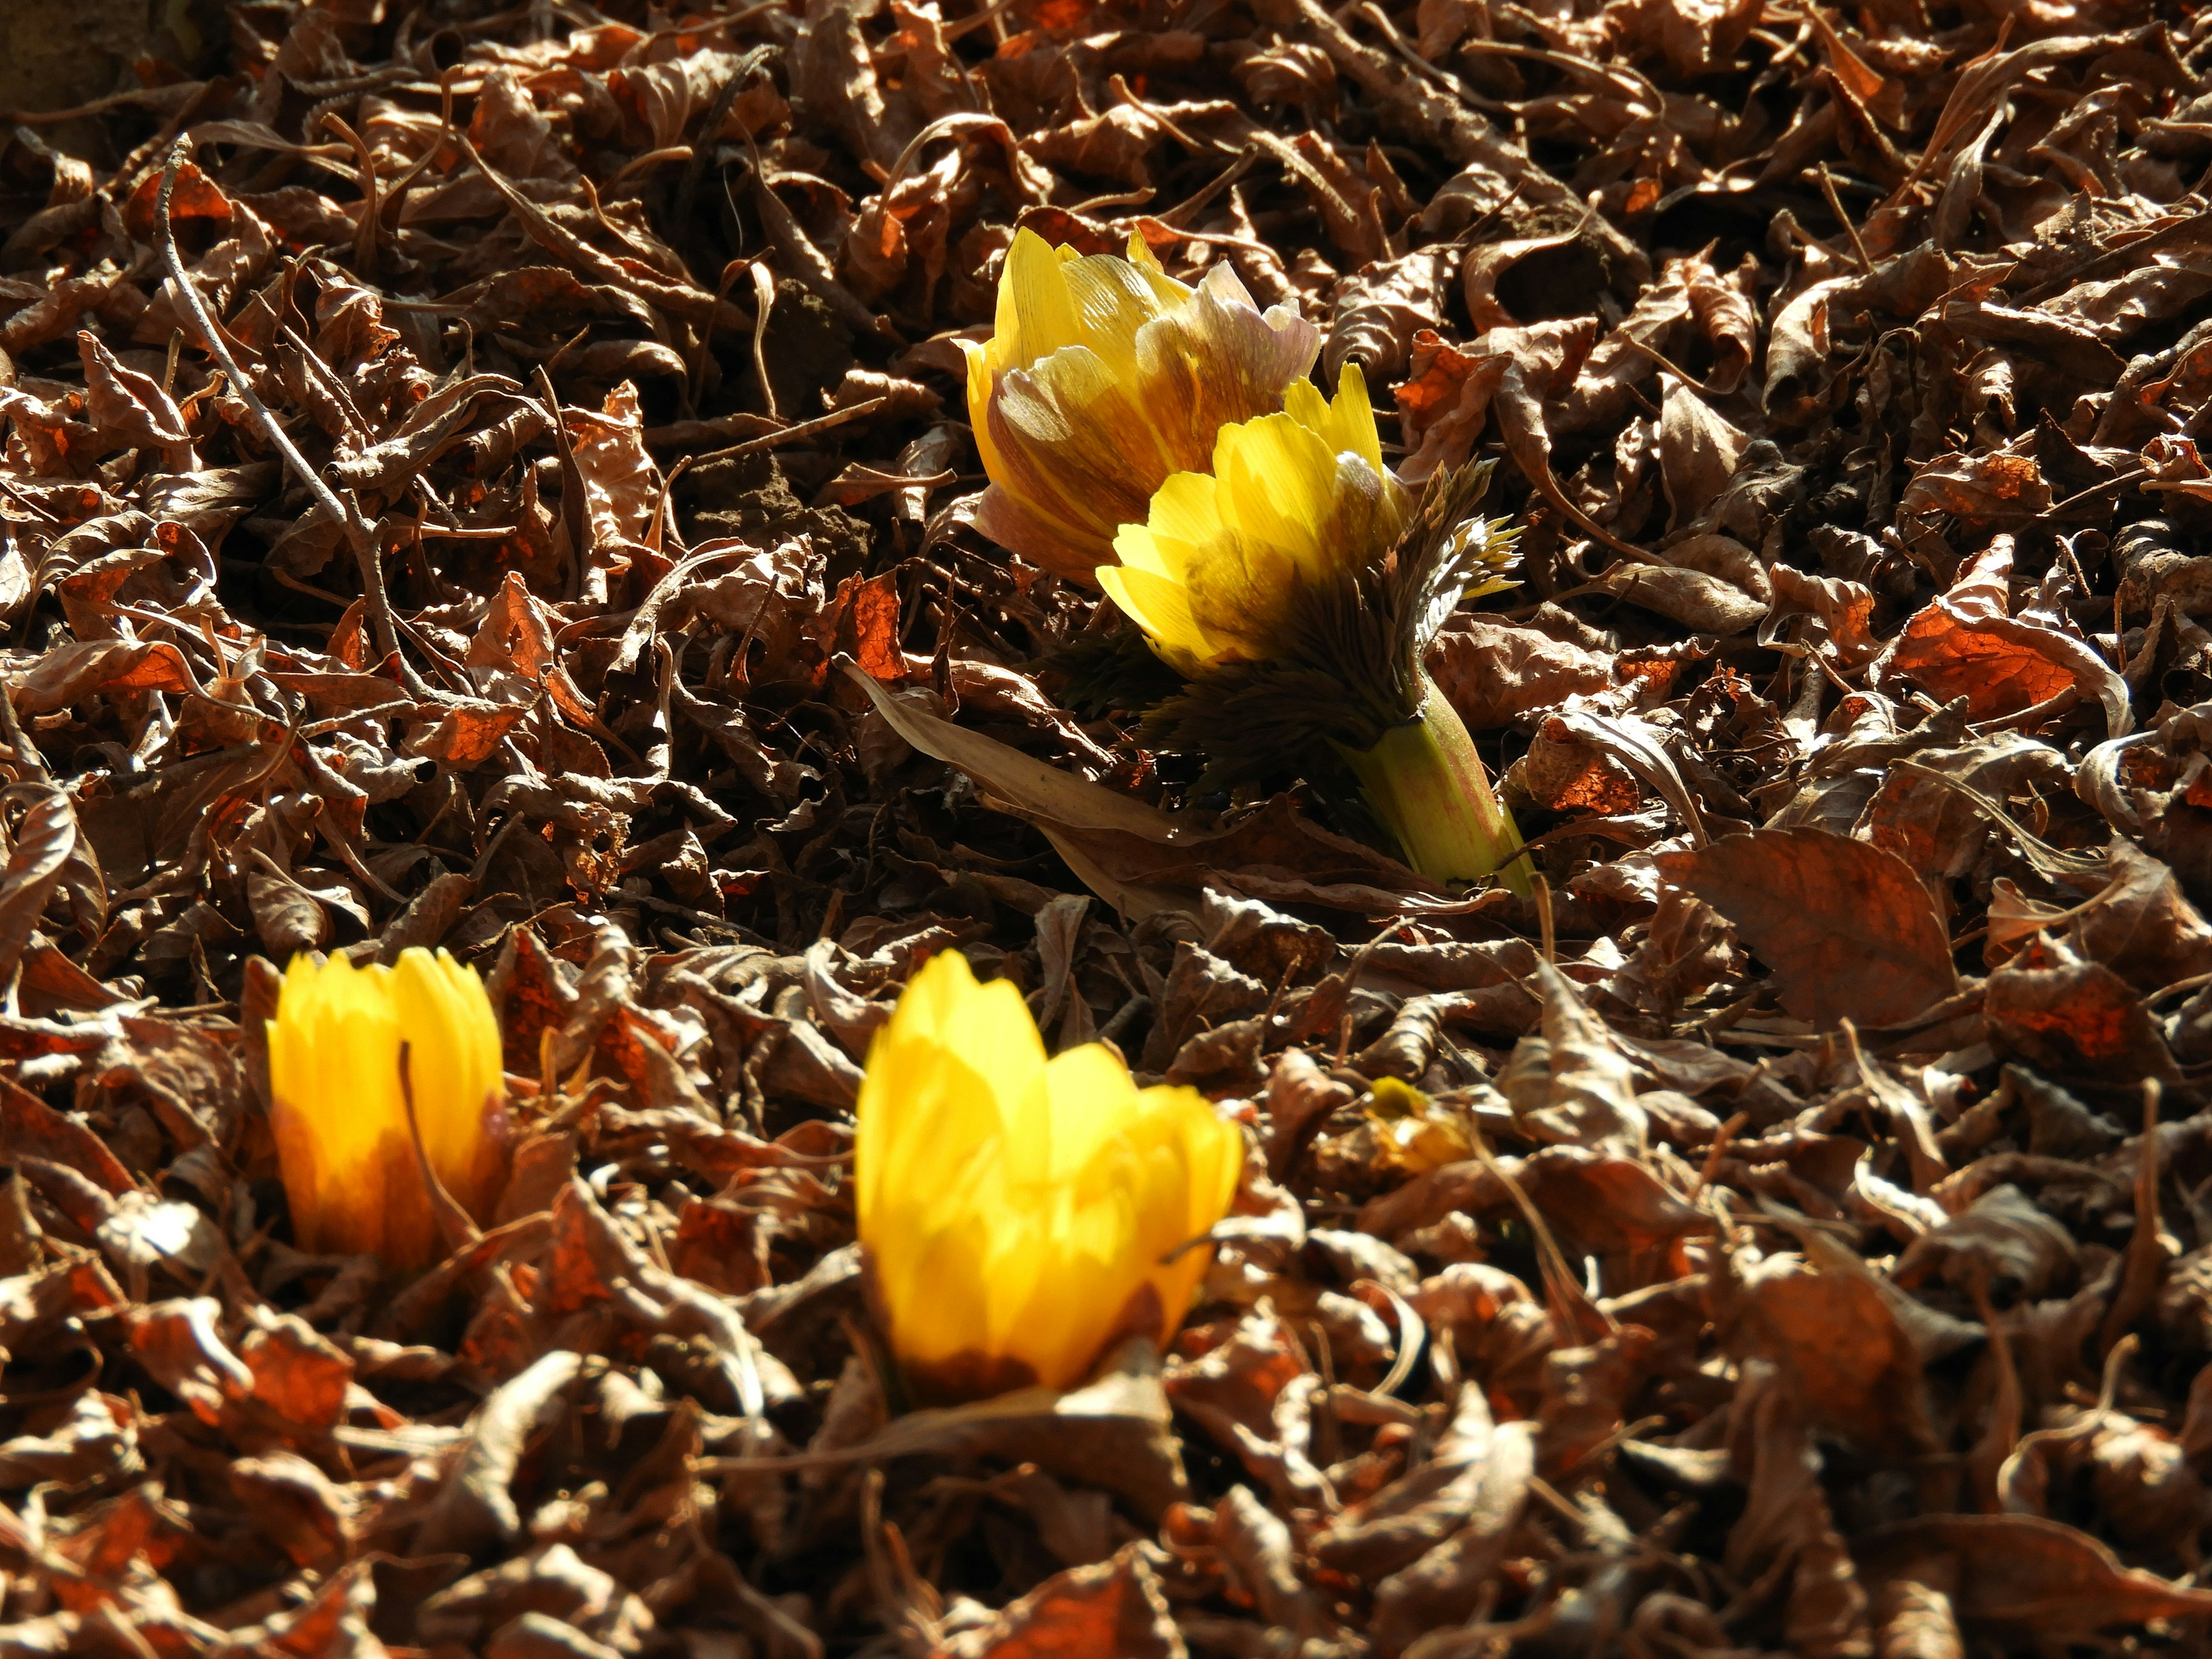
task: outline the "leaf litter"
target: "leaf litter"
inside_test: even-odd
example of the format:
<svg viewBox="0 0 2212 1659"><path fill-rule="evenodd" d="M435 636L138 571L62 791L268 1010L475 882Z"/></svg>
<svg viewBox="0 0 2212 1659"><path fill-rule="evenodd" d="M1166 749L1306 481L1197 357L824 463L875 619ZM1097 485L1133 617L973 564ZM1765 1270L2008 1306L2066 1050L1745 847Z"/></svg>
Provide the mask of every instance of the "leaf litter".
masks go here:
<svg viewBox="0 0 2212 1659"><path fill-rule="evenodd" d="M234 6L197 63L142 58L129 88L80 112L18 112L0 143L0 672L6 866L0 879L0 1648L11 1654L956 1655L1919 1655L2197 1649L2209 1638L2212 1320L2212 641L2209 40L2186 11L2093 3L1376 5L828 0L707 10L338 0ZM1112 608L982 538L958 342L983 338L1016 228L1094 253L1140 240L1179 278L1221 264L1365 369L1406 477L1500 456L1485 510L1520 522L1523 583L1454 617L1428 665L1498 769L1545 880L1535 899L1425 881L1288 778L1210 796L1194 757L1150 750L1096 649ZM1139 1070L1237 1103L1253 1152L1197 1308L1169 1354L1127 1349L1083 1389L899 1413L876 1365L848 1186L859 1067L905 979L945 948L1023 988L1053 1047L1110 1040ZM275 1171L264 1023L296 951L387 962L421 945L480 965L501 1012L517 1139L497 1214L411 1285L295 1249Z"/></svg>

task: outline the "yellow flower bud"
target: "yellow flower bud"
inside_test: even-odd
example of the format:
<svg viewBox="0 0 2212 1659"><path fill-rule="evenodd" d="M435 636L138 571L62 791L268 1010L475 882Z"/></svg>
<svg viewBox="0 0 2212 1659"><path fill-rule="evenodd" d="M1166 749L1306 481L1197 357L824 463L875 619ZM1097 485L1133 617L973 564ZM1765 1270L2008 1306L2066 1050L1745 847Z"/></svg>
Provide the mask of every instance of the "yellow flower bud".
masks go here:
<svg viewBox="0 0 2212 1659"><path fill-rule="evenodd" d="M306 955L295 957L282 985L276 1018L267 1023L272 1123L296 1242L310 1253L376 1254L394 1271L418 1271L442 1255L432 1203L409 1126L402 1063L426 1162L451 1196L480 1222L489 1218L506 1176L507 1150L500 1030L481 980L446 952L410 948L392 966L355 967L341 955L318 965Z"/></svg>
<svg viewBox="0 0 2212 1659"><path fill-rule="evenodd" d="M1032 1383L1063 1389L1082 1379L1114 1340L1139 1332L1164 1345L1182 1321L1212 1252L1191 1246L1226 1214L1243 1168L1243 1136L1197 1091L1179 1086L1138 1090L1122 1060L1103 1044L1087 1044L1050 1059L1018 990L1005 981L979 986L959 953L946 951L916 974L871 1050L858 1103L856 1208L878 1315L912 1392L925 1401L977 1398Z"/></svg>
<svg viewBox="0 0 2212 1659"><path fill-rule="evenodd" d="M1004 262L993 339L966 346L970 420L989 483L975 521L981 531L1034 564L1083 582L1113 558L1116 527L1144 517L1150 497L1171 474L1207 467L1219 428L1281 408L1286 389L1303 381L1319 349L1320 331L1285 306L1261 313L1227 264L1217 264L1194 289L1166 276L1139 237L1132 236L1129 258L1080 255L1020 230Z"/></svg>
<svg viewBox="0 0 2212 1659"><path fill-rule="evenodd" d="M1333 403L1305 380L1290 387L1283 412L1220 428L1211 456L1212 474L1187 471L1167 479L1150 503L1146 521L1124 523L1115 543L1120 566L1101 568L1098 580L1116 605L1141 627L1162 658L1187 678L1224 661L1265 661L1283 653L1282 629L1307 591L1357 574L1384 556L1404 531L1411 511L1408 493L1382 463L1378 436L1359 368L1346 362Z"/></svg>

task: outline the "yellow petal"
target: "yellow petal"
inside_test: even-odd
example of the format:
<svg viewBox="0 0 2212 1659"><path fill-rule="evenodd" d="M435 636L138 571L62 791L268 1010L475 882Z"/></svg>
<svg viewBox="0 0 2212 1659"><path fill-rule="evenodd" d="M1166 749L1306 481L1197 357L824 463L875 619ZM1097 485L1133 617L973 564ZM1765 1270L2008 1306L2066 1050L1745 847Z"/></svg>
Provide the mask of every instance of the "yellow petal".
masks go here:
<svg viewBox="0 0 2212 1659"><path fill-rule="evenodd" d="M959 341L965 365L967 404L971 427L988 472L993 471L994 458L988 432L987 412L994 382L991 349L972 341Z"/></svg>
<svg viewBox="0 0 2212 1659"><path fill-rule="evenodd" d="M1221 426L1273 412L1318 352L1320 331L1291 310L1259 311L1227 264L1218 265L1195 289L1169 278L1138 241L1139 257L1079 256L1025 230L1018 233L1003 264L994 339L967 352L969 415L989 485L975 515L976 526L1023 558L1075 581L1093 582L1097 567L1112 562L1115 526L1146 518L1147 501L1174 473L1206 471Z"/></svg>
<svg viewBox="0 0 2212 1659"><path fill-rule="evenodd" d="M295 1237L305 1250L378 1255L394 1270L420 1268L435 1257L440 1244L408 1121L401 1078L401 1042L422 1055L416 1105L425 1152L455 1198L486 1219L503 1176L505 1158L499 1030L478 979L446 955L405 951L398 972L375 964L357 969L343 956L319 964L305 956L294 959L280 990L276 1016L268 1023L273 1128Z"/></svg>
<svg viewBox="0 0 2212 1659"><path fill-rule="evenodd" d="M1100 567L1096 574L1109 597L1145 634L1154 649L1169 665L1187 674L1194 672L1215 653L1192 613L1188 589L1136 562L1139 546L1146 560L1156 560L1151 532L1143 526L1128 526L1117 537L1116 548L1123 561L1121 567Z"/></svg>
<svg viewBox="0 0 2212 1659"><path fill-rule="evenodd" d="M1135 342L1138 330L1161 312L1159 295L1139 268L1119 258L1088 257L1062 266L1063 277L1082 333L1081 341L1106 362L1117 381L1133 380L1137 368Z"/></svg>
<svg viewBox="0 0 2212 1659"><path fill-rule="evenodd" d="M1279 551L1304 574L1316 578L1326 574L1336 556L1323 544L1334 495L1335 460L1332 448L1316 433L1286 413L1224 428L1216 451L1216 475L1220 483L1222 518L1248 540Z"/></svg>
<svg viewBox="0 0 2212 1659"><path fill-rule="evenodd" d="M1024 367L1065 346L1084 343L1077 313L1063 270L1063 254L1073 259L1073 250L1056 250L1032 231L1020 229L1007 252L999 296L994 348L1006 367Z"/></svg>
<svg viewBox="0 0 2212 1659"><path fill-rule="evenodd" d="M1174 580L1188 582L1195 562L1210 556L1223 541L1226 530L1219 480L1204 474L1186 472L1169 477L1152 499L1146 522L1159 562L1154 568Z"/></svg>
<svg viewBox="0 0 2212 1659"><path fill-rule="evenodd" d="M1333 401L1325 402L1309 382L1293 389L1285 408L1323 440L1332 452L1353 453L1379 477L1386 476L1378 434L1359 366L1356 360L1345 362L1340 372L1338 392ZM1301 392L1310 392L1310 397L1299 397Z"/></svg>
<svg viewBox="0 0 2212 1659"><path fill-rule="evenodd" d="M1328 428L1331 420L1330 404L1319 388L1310 380L1302 379L1288 389L1285 394L1283 412L1309 429L1321 434Z"/></svg>
<svg viewBox="0 0 2212 1659"><path fill-rule="evenodd" d="M1109 1142L1127 1130L1127 1121L1137 1105L1137 1091L1123 1060L1101 1043L1089 1043L1066 1052L1050 1060L1043 1075L1044 1091L1031 1110L1042 1110L1042 1162L1035 1167L1033 1178L1056 1184L1076 1181ZM1018 1162L1010 1166L1019 1178L1030 1175Z"/></svg>
<svg viewBox="0 0 2212 1659"><path fill-rule="evenodd" d="M488 1219L498 1162L484 1156L495 1137L487 1126L503 1103L501 1033L476 970L461 966L447 952L411 948L402 952L391 974L391 999L408 1055L405 1070L413 1094L416 1120L428 1161L452 1196L480 1220Z"/></svg>
<svg viewBox="0 0 2212 1659"><path fill-rule="evenodd" d="M1165 1288L1161 1338L1182 1318L1204 1258L1161 1276L1160 1255L1219 1219L1241 1165L1241 1137L1188 1090L1139 1095L1121 1058L1102 1045L1088 1045L1048 1060L1018 989L1004 981L980 987L956 953L944 953L917 975L872 1048L860 1094L855 1170L860 1234L870 1263L872 1303L911 1386L925 1398L970 1395L1030 1381L1068 1387L1087 1373L1134 1304L1149 1310ZM1185 1122L1191 1105L1238 1150L1231 1162L1218 1140Z"/></svg>
<svg viewBox="0 0 2212 1659"><path fill-rule="evenodd" d="M856 1206L864 1231L871 1212L886 1205L888 1192L920 1176L921 1192L937 1193L976 1144L996 1138L1003 1129L1002 1099L1017 1097L1045 1065L1044 1046L1017 990L1003 981L980 986L958 951L944 951L915 975L891 1018L872 1042L856 1111Z"/></svg>

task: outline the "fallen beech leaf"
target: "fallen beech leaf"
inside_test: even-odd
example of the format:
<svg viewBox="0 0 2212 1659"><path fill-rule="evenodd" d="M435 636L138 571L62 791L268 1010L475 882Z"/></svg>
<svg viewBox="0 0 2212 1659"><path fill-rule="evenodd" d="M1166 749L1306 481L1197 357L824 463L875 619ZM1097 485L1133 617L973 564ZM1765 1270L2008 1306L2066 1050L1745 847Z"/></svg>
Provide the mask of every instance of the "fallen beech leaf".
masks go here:
<svg viewBox="0 0 2212 1659"><path fill-rule="evenodd" d="M1718 415L1696 391L1670 374L1662 376L1663 395L1657 450L1673 526L1678 527L1694 519L1714 500L1735 471L1747 442L1746 434ZM1679 545L1671 554L1680 562Z"/></svg>
<svg viewBox="0 0 2212 1659"><path fill-rule="evenodd" d="M2105 850L2112 880L2083 908L2079 934L2082 951L2148 994L2212 970L2212 927L2184 892L2172 866L2143 853L2132 842L2116 836Z"/></svg>
<svg viewBox="0 0 2212 1659"><path fill-rule="evenodd" d="M1182 1659L1186 1651L1156 1575L1136 1544L1130 1544L1105 1562L1068 1569L1047 1580L975 1628L960 1632L937 1650L946 1659L1073 1659L1078 1655L1115 1656L1115 1659Z"/></svg>
<svg viewBox="0 0 2212 1659"><path fill-rule="evenodd" d="M217 1328L222 1307L213 1297L199 1297L141 1305L131 1311L126 1320L132 1351L154 1377L185 1401L204 1423L217 1423L227 1403L252 1392L253 1375L225 1343Z"/></svg>
<svg viewBox="0 0 2212 1659"><path fill-rule="evenodd" d="M1775 316L1769 335L1763 401L1767 414L1796 422L1806 420L1826 406L1829 389L1830 313L1832 301L1851 284L1852 278L1838 276L1815 282L1787 301Z"/></svg>
<svg viewBox="0 0 2212 1659"><path fill-rule="evenodd" d="M1953 1515L1921 1516L1879 1527L1854 1540L1854 1555L1865 1572L1879 1579L1937 1579L1946 1584L1960 1624L2011 1642L2091 1644L2112 1627L2163 1619L2202 1620L2212 1616L2212 1591L2175 1585L2147 1571L2124 1567L2107 1546L2071 1527L2039 1516L2011 1515Z"/></svg>
<svg viewBox="0 0 2212 1659"><path fill-rule="evenodd" d="M1856 667L1878 654L1881 646L1869 631L1875 598L1863 583L1833 577L1814 577L1778 561L1768 572L1777 597L1776 615L1801 609L1818 618L1838 658L1846 667Z"/></svg>
<svg viewBox="0 0 2212 1659"><path fill-rule="evenodd" d="M1662 562L1621 559L1593 579L1593 586L1680 623L1696 631L1726 636L1752 629L1766 616L1772 600L1772 587L1756 555L1729 537L1709 532L1694 536L1668 550Z"/></svg>
<svg viewBox="0 0 2212 1659"><path fill-rule="evenodd" d="M2057 748L2017 732L2001 731L1959 749L1929 748L1913 753L1906 763L1892 767L1861 817L1867 839L1904 859L1927 882L1966 877L1978 866L1992 836L2003 835L1992 805L2041 787L2064 787L2065 762Z"/></svg>
<svg viewBox="0 0 2212 1659"><path fill-rule="evenodd" d="M1455 616L1433 642L1427 662L1431 677L1472 730L1487 730L1509 726L1520 717L1551 708L1574 694L1595 692L1613 684L1612 662L1599 653L1529 628L1477 613Z"/></svg>
<svg viewBox="0 0 2212 1659"><path fill-rule="evenodd" d="M1825 1029L1847 1018L1866 1027L1906 1022L1957 990L1957 977L1943 931L1917 877L1900 858L1868 843L1817 829L1758 831L1721 838L1697 852L1662 854L1656 861L1666 878L1688 888L1736 925L1745 945L1775 969L1785 1008Z"/></svg>
<svg viewBox="0 0 2212 1659"><path fill-rule="evenodd" d="M1300 1579L1290 1527L1245 1486L1232 1486L1213 1510L1213 1535L1224 1559L1234 1571L1239 1591L1251 1600L1272 1628L1297 1632L1302 1639L1316 1632L1322 1622L1317 1596Z"/></svg>
<svg viewBox="0 0 2212 1659"><path fill-rule="evenodd" d="M1166 1377L1166 1391L1177 1413L1205 1430L1222 1449L1233 1455L1247 1472L1266 1482L1277 1502L1302 1504L1322 1499L1328 1484L1311 1458L1310 1421L1301 1388L1304 1364L1282 1321L1264 1309L1243 1315L1228 1336L1194 1359L1176 1361Z"/></svg>
<svg viewBox="0 0 2212 1659"><path fill-rule="evenodd" d="M1462 1387L1452 1415L1429 1461L1365 1500L1348 1507L1313 1535L1310 1545L1316 1559L1334 1570L1376 1577L1409 1565L1463 1525L1494 1475L1492 1465L1501 1452L1499 1427L1480 1387L1467 1383Z"/></svg>
<svg viewBox="0 0 2212 1659"><path fill-rule="evenodd" d="M1705 1218L1665 1187L1644 1164L1571 1146L1553 1146L1528 1158L1497 1158L1487 1164L1472 1160L1446 1164L1366 1205L1358 1214L1360 1230L1395 1241L1454 1213L1518 1212L1512 1182L1560 1232L1589 1252L1649 1249L1705 1227Z"/></svg>
<svg viewBox="0 0 2212 1659"><path fill-rule="evenodd" d="M1008 745L954 724L883 687L853 664L848 672L901 737L913 746L966 772L1004 807L1036 826L1085 884L1133 920L1177 911L1197 912L1206 887L1223 884L1257 899L1301 902L1370 915L1462 908L1462 902L1385 855L1305 822L1284 796L1221 828L1202 827L1046 764Z"/></svg>
<svg viewBox="0 0 2212 1659"><path fill-rule="evenodd" d="M240 1346L240 1357L253 1378L253 1398L289 1420L313 1429L325 1429L337 1421L344 1409L348 1389L356 1368L348 1356L297 1316L255 1307L248 1310L249 1327Z"/></svg>
<svg viewBox="0 0 2212 1659"><path fill-rule="evenodd" d="M1430 246L1358 273L1341 297L1336 319L1322 348L1322 368L1328 382L1334 384L1346 362L1358 360L1370 386L1380 386L1397 378L1406 368L1416 333L1442 327L1447 289L1457 260L1453 248Z"/></svg>
<svg viewBox="0 0 2212 1659"><path fill-rule="evenodd" d="M2047 510L2053 504L2051 492L2034 459L1998 452L1969 456L1954 453L1934 458L1918 468L1899 503L1901 511L1984 519L2027 516Z"/></svg>
<svg viewBox="0 0 2212 1659"><path fill-rule="evenodd" d="M851 1446L781 1462L824 1468L877 1462L924 1453L1031 1462L1056 1474L1104 1487L1126 1499L1136 1512L1152 1518L1187 1498L1188 1490L1158 1356L1147 1340L1129 1341L1105 1363L1096 1379L1066 1394L1033 1387L962 1406L912 1411Z"/></svg>
<svg viewBox="0 0 2212 1659"><path fill-rule="evenodd" d="M467 1443L423 1518L416 1538L416 1548L427 1553L456 1549L465 1553L519 1534L523 1522L512 1488L528 1441L562 1411L562 1395L583 1368L584 1356L569 1350L556 1348L491 1392L471 1418Z"/></svg>
<svg viewBox="0 0 2212 1659"><path fill-rule="evenodd" d="M44 1158L67 1166L118 1197L133 1191L137 1187L130 1172L94 1130L76 1116L59 1112L10 1079L0 1078L0 1157L11 1160L26 1157Z"/></svg>
<svg viewBox="0 0 2212 1659"><path fill-rule="evenodd" d="M1423 1632L1464 1624L1485 1595L1495 1573L1505 1559L1535 1485L1537 1439L1534 1425L1518 1421L1500 1425L1490 1443L1465 1522L1449 1536L1413 1562L1382 1579L1376 1587L1376 1632L1384 1652L1407 1652ZM1450 1449L1448 1443L1437 1448L1440 1458Z"/></svg>
<svg viewBox="0 0 2212 1659"><path fill-rule="evenodd" d="M1850 1439L1875 1455L1905 1457L1927 1454L1937 1443L1929 1415L1923 1360L1869 1268L1845 1250L1821 1249L1817 1263L1784 1254L1747 1264L1735 1261L1713 1291L1715 1334L1726 1351L1741 1360L1756 1356L1777 1364L1817 1427Z"/></svg>
<svg viewBox="0 0 2212 1659"><path fill-rule="evenodd" d="M1462 280L1468 313L1478 333L1494 328L1513 328L1518 322L1497 299L1496 290L1498 282L1516 262L1531 255L1574 245L1580 240L1581 231L1577 227L1553 234L1516 238L1482 244L1469 251L1463 262Z"/></svg>
<svg viewBox="0 0 2212 1659"><path fill-rule="evenodd" d="M2132 730L2131 692L2125 680L2089 645L2057 627L2007 615L2014 540L2002 534L1962 569L1948 590L1913 617L1889 648L1882 667L1911 675L1944 702L1963 696L1978 721L2018 713L2049 702L2069 690L2102 703L2111 738Z"/></svg>
<svg viewBox="0 0 2212 1659"><path fill-rule="evenodd" d="M2179 1074L2156 1020L2129 983L2100 963L2081 960L2064 941L2043 933L1990 975L1983 1004L1995 1032L2039 1069L2056 1077L2085 1076L2109 1081L2153 1076L2171 1079Z"/></svg>
<svg viewBox="0 0 2212 1659"><path fill-rule="evenodd" d="M1911 677L1942 702L1963 696L1975 720L1996 719L2043 704L2070 689L2100 702L2106 711L2108 737L2124 736L2133 726L2129 690L2121 677L2086 643L2051 628L1996 615L1966 617L1942 595L1908 622L1889 659L1889 667Z"/></svg>
<svg viewBox="0 0 2212 1659"><path fill-rule="evenodd" d="M1543 1139L1631 1158L1644 1152L1649 1119L1636 1103L1633 1066L1612 1041L1602 1022L1594 1018L1572 983L1548 963L1539 963L1536 981L1544 1001L1541 1043L1547 1071L1545 1093L1534 1102L1508 1094L1521 1120Z"/></svg>
<svg viewBox="0 0 2212 1659"><path fill-rule="evenodd" d="M26 671L9 674L10 690L21 712L27 715L49 712L94 694L155 690L179 694L198 690L198 682L178 647L166 642L144 643L98 639L64 643L41 654Z"/></svg>

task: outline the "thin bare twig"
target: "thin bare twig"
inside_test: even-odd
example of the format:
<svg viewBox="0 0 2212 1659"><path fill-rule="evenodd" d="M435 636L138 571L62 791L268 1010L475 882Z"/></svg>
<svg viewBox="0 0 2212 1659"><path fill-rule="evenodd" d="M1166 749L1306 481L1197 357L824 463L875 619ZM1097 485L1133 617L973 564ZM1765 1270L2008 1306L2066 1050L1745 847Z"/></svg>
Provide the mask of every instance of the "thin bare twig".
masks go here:
<svg viewBox="0 0 2212 1659"><path fill-rule="evenodd" d="M828 414L696 457L695 465L726 459L779 447L813 435L873 413L889 400L880 395Z"/></svg>
<svg viewBox="0 0 2212 1659"><path fill-rule="evenodd" d="M342 498L326 483L290 439L241 369L182 262L173 234L170 210L175 179L191 148L189 136L180 136L171 149L161 175L154 220L157 248L170 281L214 358L248 409L258 429L309 490L323 514L339 527L354 552L359 568L371 628L380 655L395 661L403 687L412 696L425 699L434 695L401 653L397 629L373 536L349 495Z"/></svg>

